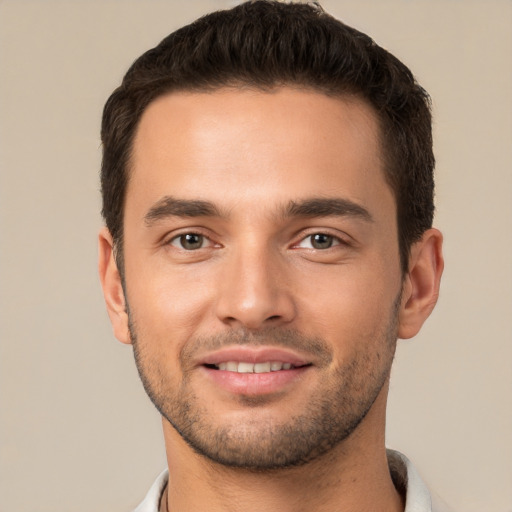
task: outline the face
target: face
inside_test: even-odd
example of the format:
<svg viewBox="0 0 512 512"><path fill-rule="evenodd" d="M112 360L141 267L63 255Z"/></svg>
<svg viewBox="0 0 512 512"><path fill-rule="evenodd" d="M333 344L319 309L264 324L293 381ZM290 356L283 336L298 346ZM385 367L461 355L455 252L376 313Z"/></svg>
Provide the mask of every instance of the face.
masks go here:
<svg viewBox="0 0 512 512"><path fill-rule="evenodd" d="M135 138L131 173L126 196L124 227L125 291L130 320L129 329L141 378L149 395L165 419L195 451L225 465L263 469L303 464L343 442L361 423L386 384L395 348L401 279L394 197L384 177L376 118L371 108L357 98L332 98L316 92L283 88L270 92L227 89L209 93L173 93L155 100L144 113Z"/></svg>

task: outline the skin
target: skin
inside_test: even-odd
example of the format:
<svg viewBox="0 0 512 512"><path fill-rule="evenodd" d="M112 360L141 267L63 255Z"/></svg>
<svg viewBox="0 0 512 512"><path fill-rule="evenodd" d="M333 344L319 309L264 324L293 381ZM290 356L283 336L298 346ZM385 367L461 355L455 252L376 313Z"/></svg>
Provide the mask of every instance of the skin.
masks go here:
<svg viewBox="0 0 512 512"><path fill-rule="evenodd" d="M126 196L124 224L125 289L113 258L112 239L105 228L100 234L100 274L114 333L122 343L134 343L138 367L147 391L161 412L171 481L162 502L172 510L302 510L403 511L403 501L394 488L387 467L384 443L385 413L389 376L397 337L414 337L436 303L442 270L441 233L432 228L412 247L408 274L400 272L395 199L384 177L378 125L374 112L366 103L354 97L334 98L312 91L282 87L270 93L245 89L224 89L211 93L173 93L156 99L143 114L135 139L131 173ZM223 388L202 363L212 351L241 345L253 350L281 347L310 364L297 377L263 391L255 384L243 391ZM294 446L324 439L323 446L309 447L293 461L276 460L275 452L289 439L285 455L294 452ZM335 200L338 208L310 213L291 207L313 200ZM183 247L183 234L201 234L203 243ZM334 418L345 428L330 436L334 428L315 428ZM206 201L215 211L200 209L175 201ZM333 243L330 247L314 245L314 235ZM313 429L300 437L300 424ZM220 432L228 435L221 444L215 436ZM186 433L181 436L170 422Z"/></svg>

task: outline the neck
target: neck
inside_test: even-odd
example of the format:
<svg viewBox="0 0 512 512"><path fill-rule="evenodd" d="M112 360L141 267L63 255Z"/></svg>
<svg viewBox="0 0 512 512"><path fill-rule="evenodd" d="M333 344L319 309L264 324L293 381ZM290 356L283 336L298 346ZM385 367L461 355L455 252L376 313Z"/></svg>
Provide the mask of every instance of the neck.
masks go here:
<svg viewBox="0 0 512 512"><path fill-rule="evenodd" d="M215 512L277 510L284 512L320 511L325 512L343 511L357 512L376 510L383 512L404 512L403 499L395 489L390 476L384 443L385 397L378 398L368 415L354 432L343 442L326 454L300 467L261 472L226 467L210 461L194 452L164 419L164 433L168 456L169 482L162 504L168 504L168 511L177 512L188 510L208 510ZM375 429L375 420L383 424L381 428Z"/></svg>

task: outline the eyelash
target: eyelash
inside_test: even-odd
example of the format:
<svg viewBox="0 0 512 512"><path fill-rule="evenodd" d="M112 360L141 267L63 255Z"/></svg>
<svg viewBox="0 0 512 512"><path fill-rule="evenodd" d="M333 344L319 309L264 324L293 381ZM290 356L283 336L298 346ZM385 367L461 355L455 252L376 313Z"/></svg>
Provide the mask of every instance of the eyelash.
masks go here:
<svg viewBox="0 0 512 512"><path fill-rule="evenodd" d="M298 243L294 244L291 248L300 248L302 243L303 243L309 239L311 247L303 247L310 250L324 251L342 245L346 246L350 245L347 241L340 237L324 231L316 231L302 236ZM208 248L203 246L203 242L207 241L211 247L217 245L207 236L200 232L194 231L189 231L177 235L168 240L165 244L187 252L193 252L201 249ZM186 237L191 237L194 236L200 238L201 243L201 247L193 248L188 248L184 247ZM328 246L322 248L318 247L314 247L313 237L318 236L326 237ZM180 244L180 247L174 244Z"/></svg>
<svg viewBox="0 0 512 512"><path fill-rule="evenodd" d="M345 240L338 236L328 233L330 232L318 231L313 233L308 234L302 237L298 243L293 246L295 247L301 247L301 244L309 240L311 247L303 247L312 250L325 251L334 247L342 245L349 245ZM326 243L328 244L327 247L315 247L313 239L315 237L323 237L327 239ZM322 240L315 242L322 244Z"/></svg>
<svg viewBox="0 0 512 512"><path fill-rule="evenodd" d="M202 242L207 241L213 246L217 245L207 236L200 232L196 231L189 231L177 235L168 240L164 245L169 245L175 247L180 250L191 252L201 249L206 248L202 246L194 249L188 249L183 246L184 238L193 236L201 238ZM174 244L174 242L178 243L182 246L180 247Z"/></svg>

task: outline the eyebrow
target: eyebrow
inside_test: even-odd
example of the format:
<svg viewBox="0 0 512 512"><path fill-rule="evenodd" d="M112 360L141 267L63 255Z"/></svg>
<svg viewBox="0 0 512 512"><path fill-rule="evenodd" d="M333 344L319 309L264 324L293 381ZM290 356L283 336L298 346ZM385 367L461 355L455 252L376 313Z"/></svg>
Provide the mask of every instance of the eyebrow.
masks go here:
<svg viewBox="0 0 512 512"><path fill-rule="evenodd" d="M317 217L340 216L356 217L368 222L373 222L373 218L368 210L362 206L350 200L341 198L313 198L300 201L290 201L284 213L286 217Z"/></svg>
<svg viewBox="0 0 512 512"><path fill-rule="evenodd" d="M373 218L367 209L351 200L340 198L310 198L298 201L290 201L281 211L282 216L286 218L293 217L305 217L312 218L317 217L340 216L356 217L368 222L373 222ZM170 217L228 217L226 213L221 212L215 204L209 201L180 199L169 196L165 196L153 205L148 211L144 217L146 225L150 226L162 219Z"/></svg>
<svg viewBox="0 0 512 512"><path fill-rule="evenodd" d="M150 226L159 220L174 216L179 217L199 217L203 216L212 217L220 217L222 215L218 208L211 202L202 200L194 200L178 199L171 196L165 196L150 208L144 217L146 225Z"/></svg>

